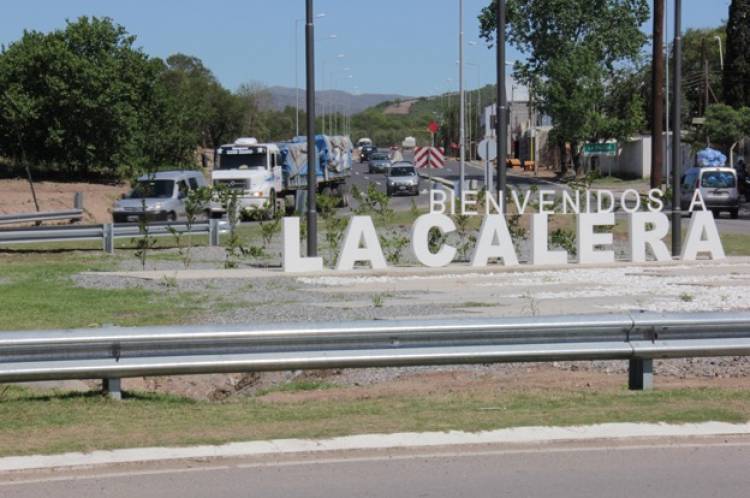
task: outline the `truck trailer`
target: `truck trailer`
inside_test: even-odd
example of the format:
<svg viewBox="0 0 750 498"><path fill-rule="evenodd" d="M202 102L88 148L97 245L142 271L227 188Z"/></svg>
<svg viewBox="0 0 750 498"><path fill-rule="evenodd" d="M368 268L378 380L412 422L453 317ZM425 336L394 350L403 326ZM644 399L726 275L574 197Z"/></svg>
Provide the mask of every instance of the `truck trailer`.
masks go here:
<svg viewBox="0 0 750 498"><path fill-rule="evenodd" d="M280 210L291 212L304 209L307 191L308 156L306 139L301 136L286 142L260 143L254 138L239 138L230 144L223 145L216 150L215 166L211 176L214 186L224 186L238 192L239 208L243 216L249 216L260 209L271 215ZM348 195L347 180L351 177L352 159L352 143L348 136L317 135L314 160L317 182L316 190L320 193L339 197L341 206L348 205ZM214 204L212 216L223 216L224 208Z"/></svg>

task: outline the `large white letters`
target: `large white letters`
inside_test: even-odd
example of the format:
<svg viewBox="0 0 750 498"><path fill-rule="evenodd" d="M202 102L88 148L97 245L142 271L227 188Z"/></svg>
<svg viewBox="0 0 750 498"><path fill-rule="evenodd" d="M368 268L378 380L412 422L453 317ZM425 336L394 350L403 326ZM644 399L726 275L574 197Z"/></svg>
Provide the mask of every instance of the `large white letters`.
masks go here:
<svg viewBox="0 0 750 498"><path fill-rule="evenodd" d="M550 251L548 247L548 215L544 214L533 214L531 220L532 255L531 253L530 265L563 265L567 264L568 258L567 252L559 250L555 251Z"/></svg>
<svg viewBox="0 0 750 498"><path fill-rule="evenodd" d="M341 252L336 269L341 271L352 270L354 266L355 262L360 262L369 261L373 269L385 269L387 266L382 250L372 219L368 216L354 216L351 219L344 236L344 240Z"/></svg>
<svg viewBox="0 0 750 498"><path fill-rule="evenodd" d="M283 240L282 261L282 265L284 272L290 273L319 272L323 271L323 259L319 257L301 257L300 250L300 219L297 217L285 217L283 221L282 236Z"/></svg>
<svg viewBox="0 0 750 498"><path fill-rule="evenodd" d="M421 215L416 219L412 229L412 241L411 239L412 250L417 260L422 264L429 267L442 267L451 263L455 257L457 251L454 247L447 245L443 245L436 253L432 253L429 248L429 233L431 229L435 228L440 230L444 235L457 229L452 219L446 215L435 213Z"/></svg>
<svg viewBox="0 0 750 498"><path fill-rule="evenodd" d="M579 259L579 263L611 263L615 261L614 252L611 250L595 250L596 246L613 244L613 237L611 232L597 233L594 232L594 226L615 225L615 217L614 213L602 213L590 213L580 214L577 219L577 250Z"/></svg>
<svg viewBox="0 0 750 498"><path fill-rule="evenodd" d="M697 259L698 253L707 252L713 260L721 259L725 259L725 255L714 218L711 211L697 211L692 214L687 232L686 241L684 245L681 257L683 261L692 261Z"/></svg>
<svg viewBox="0 0 750 498"><path fill-rule="evenodd" d="M479 237L472 260L471 266L476 267L486 266L490 258L502 258L504 266L514 266L518 264L517 258L511 237L503 215L491 215L485 217L482 224Z"/></svg>
<svg viewBox="0 0 750 498"><path fill-rule="evenodd" d="M650 212L638 212L629 214L629 242L632 262L644 262L647 260L646 247L648 245L657 261L669 261L672 259L669 251L663 239L669 233L669 221L666 215L662 213ZM647 225L652 225L650 231Z"/></svg>

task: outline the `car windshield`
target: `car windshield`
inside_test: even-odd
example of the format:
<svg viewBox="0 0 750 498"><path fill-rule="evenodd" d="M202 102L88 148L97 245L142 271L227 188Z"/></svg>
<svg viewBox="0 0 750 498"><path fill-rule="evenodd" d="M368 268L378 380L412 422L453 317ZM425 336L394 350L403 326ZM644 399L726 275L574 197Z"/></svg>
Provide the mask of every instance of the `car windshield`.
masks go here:
<svg viewBox="0 0 750 498"><path fill-rule="evenodd" d="M226 170L231 169L252 169L265 168L266 164L266 151L254 151L240 152L232 150L220 154L219 159L219 164L218 169Z"/></svg>
<svg viewBox="0 0 750 498"><path fill-rule="evenodd" d="M371 156L373 160L388 160L389 158L387 154L383 153L375 153Z"/></svg>
<svg viewBox="0 0 750 498"><path fill-rule="evenodd" d="M413 166L395 166L390 169L389 176L414 176L416 173Z"/></svg>
<svg viewBox="0 0 750 498"><path fill-rule="evenodd" d="M132 199L149 198L171 198L174 191L174 180L157 180L145 181L138 181L128 197Z"/></svg>
<svg viewBox="0 0 750 498"><path fill-rule="evenodd" d="M735 177L731 172L717 171L713 171L709 172L703 172L702 177L701 184L703 188L731 188L735 187Z"/></svg>

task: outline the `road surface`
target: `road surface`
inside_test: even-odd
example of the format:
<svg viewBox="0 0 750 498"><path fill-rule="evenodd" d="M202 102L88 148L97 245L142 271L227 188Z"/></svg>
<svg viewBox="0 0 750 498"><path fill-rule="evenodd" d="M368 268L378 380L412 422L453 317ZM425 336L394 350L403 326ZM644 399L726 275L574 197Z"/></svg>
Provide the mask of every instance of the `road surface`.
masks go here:
<svg viewBox="0 0 750 498"><path fill-rule="evenodd" d="M629 446L605 445L519 447L515 449L483 446L421 451L394 450L384 453L363 453L318 455L277 461L219 461L104 469L68 473L28 474L12 477L22 482L8 482L8 476L0 476L0 496L7 498L76 497L168 498L301 497L475 497L632 498L703 498L707 497L744 498L750 494L750 440L738 437L678 443L633 443Z"/></svg>

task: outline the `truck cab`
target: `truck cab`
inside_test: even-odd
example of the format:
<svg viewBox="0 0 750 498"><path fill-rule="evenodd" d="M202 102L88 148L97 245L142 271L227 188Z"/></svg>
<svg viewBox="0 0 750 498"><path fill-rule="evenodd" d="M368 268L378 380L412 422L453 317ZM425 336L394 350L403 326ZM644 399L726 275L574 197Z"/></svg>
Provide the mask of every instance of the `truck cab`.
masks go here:
<svg viewBox="0 0 750 498"><path fill-rule="evenodd" d="M253 211L266 208L275 209L278 200L283 188L283 180L279 146L275 144L263 144L252 138L240 138L231 144L223 145L216 150L216 159L212 177L213 186L224 186L234 190L239 193L239 207L243 215L250 215ZM224 211L221 207L215 206L212 211Z"/></svg>

